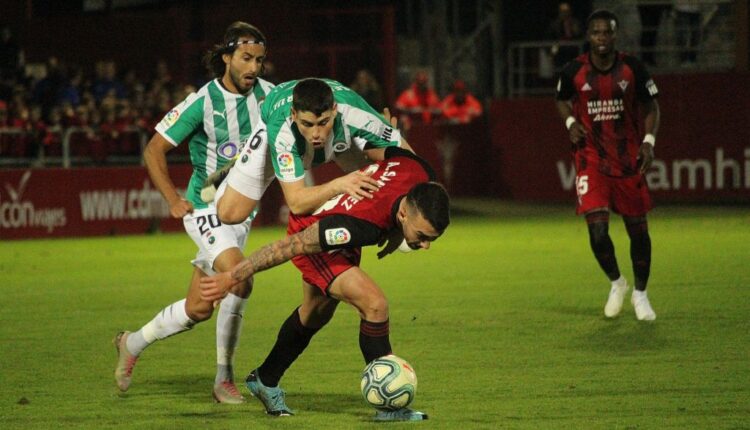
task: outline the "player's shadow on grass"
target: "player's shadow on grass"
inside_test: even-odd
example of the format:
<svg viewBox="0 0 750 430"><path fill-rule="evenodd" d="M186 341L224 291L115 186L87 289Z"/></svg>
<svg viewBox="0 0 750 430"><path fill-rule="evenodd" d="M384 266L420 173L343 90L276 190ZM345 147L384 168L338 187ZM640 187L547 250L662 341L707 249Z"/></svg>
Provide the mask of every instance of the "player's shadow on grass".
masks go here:
<svg viewBox="0 0 750 430"><path fill-rule="evenodd" d="M602 316L600 324L596 324L594 329L580 338L581 345L598 350L625 354L632 353L661 350L669 347L669 342L660 329L658 323L638 321L631 315L623 315L614 319L607 319Z"/></svg>
<svg viewBox="0 0 750 430"><path fill-rule="evenodd" d="M287 393L287 402L293 409L297 408L300 412L305 411L312 411L321 413L342 414L365 417L370 412L376 411L368 406L361 395L357 393L346 394L340 393L313 393L301 391L295 392Z"/></svg>

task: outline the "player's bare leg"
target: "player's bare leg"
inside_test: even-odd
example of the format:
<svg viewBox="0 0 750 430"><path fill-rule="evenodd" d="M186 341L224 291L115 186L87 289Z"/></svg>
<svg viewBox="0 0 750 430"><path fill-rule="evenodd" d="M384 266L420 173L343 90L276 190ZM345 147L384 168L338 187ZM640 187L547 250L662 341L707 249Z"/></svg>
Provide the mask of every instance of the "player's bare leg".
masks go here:
<svg viewBox="0 0 750 430"><path fill-rule="evenodd" d="M246 381L247 386L251 393L263 403L267 414L275 416L287 416L295 414L285 403L285 391L279 387L279 382L284 373L306 348L316 332L331 320L339 302L324 295L318 288L303 281L303 304L296 308L282 326L279 332L276 343L262 365L251 372Z"/></svg>
<svg viewBox="0 0 750 430"><path fill-rule="evenodd" d="M216 323L217 371L213 391L213 398L220 403L237 404L245 402L245 398L241 395L234 382L233 361L234 354L238 345L244 313L248 298L252 290L252 278L238 284L232 290L220 303ZM219 272L228 271L244 258L239 248L229 248L221 253L214 261L213 265L215 270ZM190 292L198 295L198 300L202 306L206 304L199 297L199 289Z"/></svg>
<svg viewBox="0 0 750 430"><path fill-rule="evenodd" d="M389 337L389 311L387 298L377 284L363 271L358 267L354 267L339 275L331 284L328 291L330 296L349 304L357 309L361 317L359 341L365 363L392 353ZM405 408L394 411L378 411L373 419L377 421L420 421L428 418L426 413Z"/></svg>
<svg viewBox="0 0 750 430"><path fill-rule="evenodd" d="M133 369L139 356L148 346L157 341L191 329L197 323L210 317L213 310L210 304L195 303L195 299L191 296L190 291L195 290L200 302L198 284L201 277L206 275L199 269L195 267L192 277L188 297L171 304L163 309L150 321L136 332L131 333L126 331L118 333L114 340L118 356L118 361L115 372L115 377L118 387L122 391L127 391L131 382Z"/></svg>
<svg viewBox="0 0 750 430"><path fill-rule="evenodd" d="M614 246L608 232L609 224L609 212L607 208L599 208L588 212L585 216L588 227L591 248L600 266L611 282L611 287L606 305L604 309L605 316L609 318L617 316L621 311L626 293L628 289L627 281L620 273L615 254Z"/></svg>
<svg viewBox="0 0 750 430"><path fill-rule="evenodd" d="M630 253L633 267L635 283L635 287L631 297L631 302L634 307L637 319L643 321L651 321L655 319L656 315L651 306L646 291L646 289L650 273L651 257L651 242L649 234L646 216L638 217L623 217L630 240Z"/></svg>

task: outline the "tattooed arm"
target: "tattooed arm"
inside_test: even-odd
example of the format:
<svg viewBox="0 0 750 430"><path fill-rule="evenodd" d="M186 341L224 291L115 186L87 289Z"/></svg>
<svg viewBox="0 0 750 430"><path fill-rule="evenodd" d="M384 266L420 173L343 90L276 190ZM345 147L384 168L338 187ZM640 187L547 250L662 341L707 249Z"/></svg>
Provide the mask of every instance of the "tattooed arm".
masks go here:
<svg viewBox="0 0 750 430"><path fill-rule="evenodd" d="M319 239L319 224L315 223L301 232L294 234L276 242L269 244L254 252L235 266L231 271L219 273L213 276L205 277L200 279L201 299L211 302L222 299L234 285L249 278L254 274L279 265L299 255L306 255L318 253L322 251Z"/></svg>

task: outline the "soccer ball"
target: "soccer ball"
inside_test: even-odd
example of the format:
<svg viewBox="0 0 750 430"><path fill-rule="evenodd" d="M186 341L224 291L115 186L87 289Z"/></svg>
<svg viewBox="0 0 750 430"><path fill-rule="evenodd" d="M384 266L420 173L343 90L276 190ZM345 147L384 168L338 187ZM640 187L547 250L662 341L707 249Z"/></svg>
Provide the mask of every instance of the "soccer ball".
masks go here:
<svg viewBox="0 0 750 430"><path fill-rule="evenodd" d="M413 401L417 386L417 377L411 365L400 357L393 355L388 355L374 360L367 365L363 372L360 387L365 400L372 406L378 409L389 410L396 410L406 407Z"/></svg>

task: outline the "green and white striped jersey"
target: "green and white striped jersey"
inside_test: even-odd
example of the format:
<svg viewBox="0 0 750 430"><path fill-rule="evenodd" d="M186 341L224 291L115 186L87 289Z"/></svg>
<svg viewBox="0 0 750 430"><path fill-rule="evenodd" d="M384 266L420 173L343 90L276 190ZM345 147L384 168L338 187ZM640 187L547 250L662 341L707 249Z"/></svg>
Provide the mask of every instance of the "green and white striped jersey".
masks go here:
<svg viewBox="0 0 750 430"><path fill-rule="evenodd" d="M252 90L246 95L237 94L227 91L217 79L210 81L195 93L191 93L187 98L169 112L165 116L156 126L156 131L172 144L176 146L187 141L193 170L185 198L191 202L197 210L209 206L200 199L201 188L207 176L220 169L238 154L239 149L251 133L252 127L260 121L260 107L266 96L274 86L269 82L258 78Z"/></svg>
<svg viewBox="0 0 750 430"><path fill-rule="evenodd" d="M337 81L322 79L331 87L337 107L337 112L331 136L322 148L313 150L300 133L291 116L293 90L298 80L281 83L270 92L261 108L261 116L267 130L267 140L274 171L279 180L288 182L303 179L306 169L334 160L347 171L353 170L367 163L361 150L400 145L401 136L399 131L395 129L357 93Z"/></svg>

